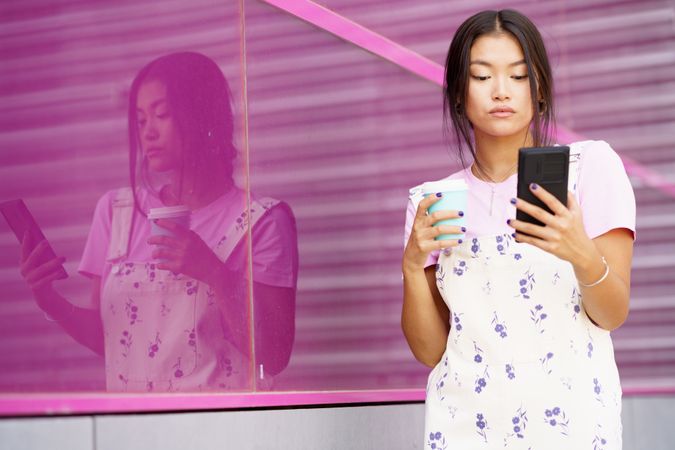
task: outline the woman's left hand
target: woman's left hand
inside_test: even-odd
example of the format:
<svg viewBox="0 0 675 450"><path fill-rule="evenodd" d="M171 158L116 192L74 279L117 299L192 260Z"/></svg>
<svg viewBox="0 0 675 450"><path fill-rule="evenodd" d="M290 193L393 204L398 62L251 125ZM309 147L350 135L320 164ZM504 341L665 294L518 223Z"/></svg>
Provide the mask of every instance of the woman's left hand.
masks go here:
<svg viewBox="0 0 675 450"><path fill-rule="evenodd" d="M213 273L224 264L200 237L191 230L166 219L157 219L154 224L171 232L174 236L151 236L146 243L159 246L152 253L152 258L163 260L156 265L160 269L169 270L176 274L181 273L193 278L210 284Z"/></svg>
<svg viewBox="0 0 675 450"><path fill-rule="evenodd" d="M567 207L543 188L535 184L530 184L530 191L552 210L553 214L520 198L516 199L516 208L541 221L545 226L536 225L513 219L509 220L508 224L516 230L515 237L517 241L531 244L537 247L573 264L587 259L589 254L596 252L595 245L586 233L583 223L581 210L573 194L568 191L567 202Z"/></svg>

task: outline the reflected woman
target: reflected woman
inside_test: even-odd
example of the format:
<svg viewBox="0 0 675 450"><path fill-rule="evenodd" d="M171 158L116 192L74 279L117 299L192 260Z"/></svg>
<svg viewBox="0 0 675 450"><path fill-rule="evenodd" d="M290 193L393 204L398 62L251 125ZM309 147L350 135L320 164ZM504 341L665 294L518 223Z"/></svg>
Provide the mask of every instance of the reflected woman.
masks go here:
<svg viewBox="0 0 675 450"><path fill-rule="evenodd" d="M78 341L105 356L107 388L114 391L167 391L242 390L253 388L254 375L258 388L269 387L270 379L287 366L294 339L294 320L298 257L295 221L289 206L277 200L248 195L233 182L233 161L237 152L233 144L233 117L227 80L214 62L200 53L184 52L166 55L147 64L133 80L129 100L130 187L109 191L99 200L78 272L92 280L92 299L98 310L75 307L53 289L62 257L38 266L39 255L46 247L39 244L32 253L24 250L20 268L40 307ZM151 209L168 207L189 212L189 227L167 218L147 219ZM252 280L254 302L249 306L250 273ZM248 238L253 249L249 266Z"/></svg>

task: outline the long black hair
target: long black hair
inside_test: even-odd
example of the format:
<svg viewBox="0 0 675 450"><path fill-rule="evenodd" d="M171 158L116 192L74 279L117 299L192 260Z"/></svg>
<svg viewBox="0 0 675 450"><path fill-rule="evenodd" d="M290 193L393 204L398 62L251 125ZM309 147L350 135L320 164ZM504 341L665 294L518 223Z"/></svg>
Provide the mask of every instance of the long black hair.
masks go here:
<svg viewBox="0 0 675 450"><path fill-rule="evenodd" d="M233 116L230 90L227 80L215 62L202 54L191 52L178 52L159 57L142 68L133 80L129 95L128 118L129 150L129 168L130 182L134 195L135 204L139 206L136 195L137 177L139 173L145 186L152 190L146 165L143 158L139 161L138 154L141 146L136 107L138 92L143 83L149 81L160 81L166 88L167 102L174 118L183 144L181 177L181 185L185 167L190 167L199 174L201 182L209 183L216 179L232 180L233 170L233 161L236 155L236 150L233 143Z"/></svg>
<svg viewBox="0 0 675 450"><path fill-rule="evenodd" d="M545 46L541 35L535 25L523 14L513 10L506 9L499 11L490 10L477 13L461 24L454 36L449 48L445 65L444 106L444 121L449 131L448 117L451 122L457 145L461 164L466 167L465 149L469 150L473 158L478 164L473 139L472 126L466 115L466 102L469 79L470 51L473 44L479 37L488 34L509 33L518 41L523 51L530 87L533 114L532 125L532 136L534 146L551 145L555 128L555 118L553 98L553 79Z"/></svg>

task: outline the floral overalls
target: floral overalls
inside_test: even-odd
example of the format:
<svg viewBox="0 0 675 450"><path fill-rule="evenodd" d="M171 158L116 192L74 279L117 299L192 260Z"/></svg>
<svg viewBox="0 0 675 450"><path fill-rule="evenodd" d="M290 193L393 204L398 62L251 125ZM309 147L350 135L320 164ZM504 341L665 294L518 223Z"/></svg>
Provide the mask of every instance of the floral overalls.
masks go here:
<svg viewBox="0 0 675 450"><path fill-rule="evenodd" d="M246 390L252 387L250 358L232 344L231 330L224 326L225 302L217 297L210 287L190 277L157 268L155 262L137 262L126 260L132 216L134 212L130 189L120 189L113 204L111 239L108 256L112 269L103 287L101 297L101 313L104 335L107 388L111 391L157 391ZM229 228L213 251L225 262L248 229L248 221L253 225L279 201L271 199L264 199L252 203L249 213L245 211ZM246 280L242 279L241 285L232 289L240 302L247 298Z"/></svg>
<svg viewBox="0 0 675 450"><path fill-rule="evenodd" d="M428 378L424 445L425 449L495 449L500 448L537 450L576 449L621 449L621 389L609 332L594 325L585 313L577 281L571 264L531 245L518 243L508 234L468 239L448 254L441 253L436 270L437 286L451 312L451 326L445 353ZM576 193L577 168L581 153L570 154L570 190Z"/></svg>

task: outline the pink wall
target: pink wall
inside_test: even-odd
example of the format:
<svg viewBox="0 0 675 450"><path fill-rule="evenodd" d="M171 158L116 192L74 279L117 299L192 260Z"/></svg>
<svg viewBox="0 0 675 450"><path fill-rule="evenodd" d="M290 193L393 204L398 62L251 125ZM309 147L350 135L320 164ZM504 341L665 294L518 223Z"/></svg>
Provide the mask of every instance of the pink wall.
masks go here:
<svg viewBox="0 0 675 450"><path fill-rule="evenodd" d="M231 84L239 128L236 134L240 157L235 176L240 186L287 201L297 220L300 263L295 315L295 343L288 367L275 379L274 390L313 391L423 388L427 372L411 355L399 329L401 290L399 268L407 187L447 174L458 167L442 137L440 89L435 82L454 28L474 10L470 2L328 1L319 3L365 28L355 31L330 14L316 12L309 16L370 50L388 57L388 61L271 5L305 4L297 13L316 11L312 2L242 2L246 14L242 24L238 3L213 0L159 2L26 2L2 7L3 74L0 78L0 180L0 200L23 196L58 253L65 255L71 279L62 283L62 293L86 306L88 285L75 275L96 201L106 190L126 184L126 91L135 72L152 58L176 50L198 50L217 61ZM628 323L614 334L617 357L626 391L675 387L675 288L672 277L675 267L675 200L668 194L672 180L675 111L674 80L672 4L665 1L615 2L609 15L606 2L598 0L578 6L565 1L510 3L527 14L543 29L556 74L560 126L587 137L607 140L630 162L638 203L638 240L634 259L632 311ZM45 321L17 272L17 244L4 223L0 220L0 327L5 337L0 345L0 390L9 393L73 391L100 391L105 389L103 360L68 337L56 324ZM242 66L240 32L245 25L246 66ZM244 118L248 127L248 141L243 135ZM484 7L504 7L498 1Z"/></svg>

